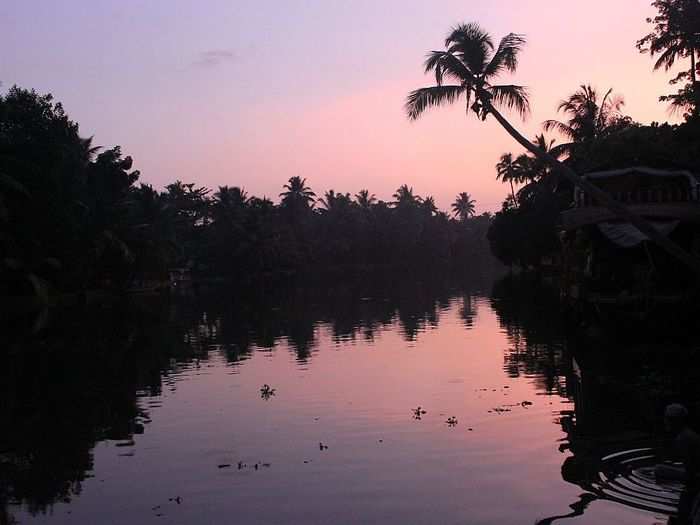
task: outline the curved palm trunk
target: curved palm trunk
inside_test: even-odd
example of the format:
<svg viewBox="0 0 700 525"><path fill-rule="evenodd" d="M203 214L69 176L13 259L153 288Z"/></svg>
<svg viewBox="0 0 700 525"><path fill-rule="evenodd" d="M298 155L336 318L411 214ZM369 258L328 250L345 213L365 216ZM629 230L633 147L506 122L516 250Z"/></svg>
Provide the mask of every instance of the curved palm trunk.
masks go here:
<svg viewBox="0 0 700 525"><path fill-rule="evenodd" d="M603 206L607 208L617 216L629 222L659 246L691 269L700 277L700 260L688 253L674 242L657 231L649 222L632 212L624 205L616 201L602 190L577 174L570 168L536 146L519 133L490 103L488 93L483 92L479 94L489 112L514 139L536 157L550 165L575 185L584 190Z"/></svg>
<svg viewBox="0 0 700 525"><path fill-rule="evenodd" d="M513 183L512 179L509 180L510 184L512 197L513 201L513 205L515 206L517 201L515 196Z"/></svg>

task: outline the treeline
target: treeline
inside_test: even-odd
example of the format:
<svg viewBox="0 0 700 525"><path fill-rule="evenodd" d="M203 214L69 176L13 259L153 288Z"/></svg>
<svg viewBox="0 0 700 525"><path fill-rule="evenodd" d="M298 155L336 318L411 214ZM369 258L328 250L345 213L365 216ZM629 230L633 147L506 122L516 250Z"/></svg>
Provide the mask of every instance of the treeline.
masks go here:
<svg viewBox="0 0 700 525"><path fill-rule="evenodd" d="M3 294L45 296L51 292L127 287L166 279L170 268L185 268L202 277L220 277L241 282L320 269L375 265L421 266L435 263L474 265L489 251L486 237L490 215L475 216L475 203L466 192L457 196L451 215L438 210L432 197L419 197L406 184L397 190L391 202L380 201L365 189L354 196L330 191L317 197L302 177L292 177L282 189L279 203L248 195L242 188L223 186L214 191L193 184L176 181L160 191L139 182L139 172L133 169L131 157L124 156L119 147L103 151L93 146L92 139L80 137L78 125L69 119L60 103L54 103L51 96L13 87L0 100L0 271Z"/></svg>
<svg viewBox="0 0 700 525"><path fill-rule="evenodd" d="M560 138L559 144L541 134L532 142L580 174L605 170L642 166L670 170L687 170L700 174L700 84L697 79L699 74L700 42L697 31L700 26L700 4L695 0L658 0L651 3L657 10L657 16L649 20L654 30L637 42L638 50L655 58L654 69L668 70L672 67L685 64L669 83L678 87L676 93L660 97L660 102L667 104L671 112L683 117L683 123L675 125L654 123L642 126L624 113L624 99L610 90L603 93L588 85L583 85L559 104L558 110L565 118L543 122L543 132L555 132ZM525 267L537 267L544 256L557 252L560 248L558 223L559 214L573 203L573 187L547 165L530 154L515 156L506 152L496 166L497 178L509 185L510 194L493 220L489 234L492 251L505 264Z"/></svg>

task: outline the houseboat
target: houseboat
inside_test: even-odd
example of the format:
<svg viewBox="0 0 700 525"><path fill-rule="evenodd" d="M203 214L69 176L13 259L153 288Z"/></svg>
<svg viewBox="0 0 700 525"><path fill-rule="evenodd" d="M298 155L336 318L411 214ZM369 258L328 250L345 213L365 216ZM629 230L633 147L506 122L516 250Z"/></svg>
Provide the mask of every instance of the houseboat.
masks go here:
<svg viewBox="0 0 700 525"><path fill-rule="evenodd" d="M698 278L679 262L654 244L638 229L598 203L584 191L576 188L571 208L561 213L560 220L562 248L562 295L572 303L589 305L599 310L612 309L637 318L646 318L654 312L672 305L685 304L695 298L698 290ZM700 178L695 174L685 171L669 171L640 167L590 173L584 177L636 214L650 222L656 229L693 255L700 256Z"/></svg>

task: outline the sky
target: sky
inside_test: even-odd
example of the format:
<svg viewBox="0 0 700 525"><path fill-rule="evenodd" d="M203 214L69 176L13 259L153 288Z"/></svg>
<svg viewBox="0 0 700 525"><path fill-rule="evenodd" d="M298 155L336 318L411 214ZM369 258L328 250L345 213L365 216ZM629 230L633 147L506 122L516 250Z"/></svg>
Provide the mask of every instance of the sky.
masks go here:
<svg viewBox="0 0 700 525"><path fill-rule="evenodd" d="M485 123L466 116L462 105L435 109L414 123L407 120L403 107L408 91L431 84L432 78L423 74L422 63L428 50L441 48L449 28L458 23L477 21L497 39L510 32L523 33L529 39L516 74L503 76L503 82L526 85L531 91L532 114L524 123L514 114L511 119L528 138L540 132L542 121L556 117L556 104L584 82L624 95L627 113L641 123L672 120L658 97L671 91L666 72L653 72L651 58L638 52L634 43L651 29L644 19L654 14L649 0L589 0L580 3L557 0L304 0L24 0L0 2L0 91L15 85L53 94L80 127L82 136L94 136L94 143L106 147L120 145L141 172L141 181L159 188L177 179L216 189L219 185L242 186L251 194L276 199L288 177L301 175L318 195L329 189L353 193L365 188L387 201L401 183L410 185L419 196L434 195L439 207L447 209L458 193L466 190L477 200L477 212L498 210L508 189L495 179L495 166L501 153L522 151L492 118Z"/></svg>

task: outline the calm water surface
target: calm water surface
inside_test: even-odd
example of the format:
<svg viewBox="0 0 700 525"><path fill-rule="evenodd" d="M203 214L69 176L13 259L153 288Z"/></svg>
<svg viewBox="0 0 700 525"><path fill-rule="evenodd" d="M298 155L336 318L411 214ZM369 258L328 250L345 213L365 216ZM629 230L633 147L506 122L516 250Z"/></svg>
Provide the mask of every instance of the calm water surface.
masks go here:
<svg viewBox="0 0 700 525"><path fill-rule="evenodd" d="M576 447L576 410L596 401L582 398L581 371L571 358L559 320L533 295L516 300L489 287L413 284L381 289L364 286L296 291L252 304L224 295L194 295L126 314L105 310L65 323L63 333L30 349L50 355L42 366L34 360L11 364L15 384L7 386L6 409L13 419L3 454L6 522L59 524L222 523L259 524L517 524L572 514L562 522L636 524L665 523L665 515L596 496L585 480L596 478ZM594 406L595 418L616 418ZM275 390L266 396L260 390L266 384ZM419 406L426 412L417 419L413 411Z"/></svg>

